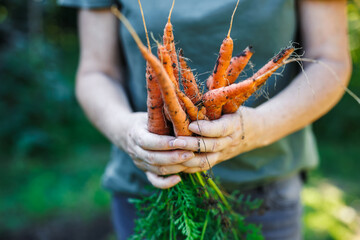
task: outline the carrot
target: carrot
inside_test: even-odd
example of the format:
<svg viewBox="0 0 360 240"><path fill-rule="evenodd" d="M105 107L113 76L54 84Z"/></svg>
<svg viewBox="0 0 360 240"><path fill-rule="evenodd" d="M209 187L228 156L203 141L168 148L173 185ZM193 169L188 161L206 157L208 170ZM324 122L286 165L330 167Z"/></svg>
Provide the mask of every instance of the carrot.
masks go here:
<svg viewBox="0 0 360 240"><path fill-rule="evenodd" d="M161 97L161 92L157 81L157 77L153 70L147 61L146 68L147 92L147 98L148 120L148 130L153 133L161 135L169 135L171 131L170 126L167 121L164 115L163 109L164 105L163 100Z"/></svg>
<svg viewBox="0 0 360 240"><path fill-rule="evenodd" d="M181 91L178 87L176 87L174 82L175 80L171 66L167 64L170 60L170 58L169 54L166 49L165 46L159 45L158 46L158 55L167 73L174 84L174 88L177 96L181 105L186 111L192 121L199 120L203 120L206 118L205 113L205 108L200 108L200 112L199 110L190 99L189 97L182 92Z"/></svg>
<svg viewBox="0 0 360 240"><path fill-rule="evenodd" d="M216 62L213 72L212 76L209 77L207 81L207 85L210 90L221 87L226 86L227 81L226 78L226 71L230 63L231 57L232 57L233 45L233 41L230 35L231 30L232 26L233 18L239 2L239 0L238 0L234 10L231 18L230 25L227 36L226 37L223 41L220 48L219 55Z"/></svg>
<svg viewBox="0 0 360 240"><path fill-rule="evenodd" d="M216 64L214 68L213 73L211 77L209 77L207 85L208 86L210 90L221 87L225 86L227 81L225 76L227 67L229 66L232 54L233 48L233 41L230 37L229 34L223 41L220 48L219 55L216 61Z"/></svg>
<svg viewBox="0 0 360 240"><path fill-rule="evenodd" d="M201 93L198 88L195 78L191 70L187 64L183 54L183 50L181 49L180 48L179 55L180 70L181 75L181 79L186 96L188 96L194 104L198 103L201 99Z"/></svg>
<svg viewBox="0 0 360 240"><path fill-rule="evenodd" d="M253 88L244 94L240 95L236 97L232 100L227 102L223 107L223 112L224 114L236 112L240 105L244 103L254 92L258 90L273 73L279 68L285 64L284 61L288 58L290 57L294 50L295 49L291 47L289 48L284 49L274 57L251 77L250 80L252 79L256 82Z"/></svg>
<svg viewBox="0 0 360 240"><path fill-rule="evenodd" d="M189 121L185 113L181 107L176 95L175 91L174 86L162 64L157 57L152 54L143 44L133 28L126 18L122 14L114 5L111 9L114 14L121 20L132 36L139 49L145 60L149 62L149 64L158 78L158 82L160 86L161 92L165 106L170 116L171 120L174 130L176 136L191 136L192 134L188 127Z"/></svg>
<svg viewBox="0 0 360 240"><path fill-rule="evenodd" d="M172 63L170 55L167 50L165 46L159 44L158 47L158 56L165 69L169 76L176 89L179 89L179 85L178 82L175 77L173 70Z"/></svg>
<svg viewBox="0 0 360 240"><path fill-rule="evenodd" d="M255 81L250 80L244 81L239 83L230 85L228 86L210 90L204 94L202 99L204 105L206 109L206 115L210 120L214 120L220 118L222 110L222 106L227 102L240 95L244 94L252 89L256 85Z"/></svg>
<svg viewBox="0 0 360 240"><path fill-rule="evenodd" d="M254 53L251 46L248 46L243 52L236 56L232 57L229 66L226 71L227 85L229 85L235 82L238 77L249 61L253 54Z"/></svg>
<svg viewBox="0 0 360 240"><path fill-rule="evenodd" d="M256 78L261 75L265 73L270 71L274 72L280 67L284 65L284 61L294 52L294 48L292 47L287 47L289 48L285 48L282 50L265 65L256 73L254 74L253 78ZM277 68L275 67L278 66Z"/></svg>
<svg viewBox="0 0 360 240"><path fill-rule="evenodd" d="M178 100L177 96L176 89L167 72L160 61L153 55L148 54L140 49L144 57L150 64L158 76L158 80L166 110L170 118L173 125L174 131L176 136L191 136L192 134L188 128L189 122L187 116Z"/></svg>
<svg viewBox="0 0 360 240"><path fill-rule="evenodd" d="M150 66L148 62L146 62L146 73L147 95L147 99L148 121L148 128L149 132L161 135L169 135L171 131L170 126L166 119L164 115L163 108L164 105L161 96L161 92L158 83L156 75L153 70ZM144 16L140 0L138 0L138 4L139 4L143 22L145 32L148 46L149 52L151 52L150 43L147 30Z"/></svg>
<svg viewBox="0 0 360 240"><path fill-rule="evenodd" d="M202 120L208 120L208 118L206 116L206 108L203 106L198 106L200 107L195 106L193 102L191 101L189 97L188 97L182 92L178 89L176 90L178 98L181 100L191 121Z"/></svg>
<svg viewBox="0 0 360 240"><path fill-rule="evenodd" d="M171 19L171 16L175 1L176 0L173 0L172 6L169 13L168 20L165 26L164 30L163 39L163 43L168 51L170 55L171 61L171 65L173 69L173 73L177 82L179 82L179 69L177 57L174 40L173 29L170 19ZM179 84L175 85L178 86L178 85Z"/></svg>

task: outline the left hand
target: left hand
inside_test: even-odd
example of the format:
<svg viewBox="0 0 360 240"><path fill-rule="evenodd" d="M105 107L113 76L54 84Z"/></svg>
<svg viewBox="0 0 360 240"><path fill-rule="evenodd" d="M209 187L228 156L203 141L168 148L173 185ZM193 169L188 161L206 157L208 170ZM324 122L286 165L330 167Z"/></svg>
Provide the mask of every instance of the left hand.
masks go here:
<svg viewBox="0 0 360 240"><path fill-rule="evenodd" d="M207 170L217 164L243 153L265 145L265 141L262 139L264 122L263 118L257 114L256 109L244 107L241 107L236 113L224 115L219 120L207 121L204 120L192 122L189 127L191 131L201 136L198 137L178 137L173 141L174 146L181 149L194 151L196 153L194 158L182 163L184 166L189 167L183 172L192 173Z"/></svg>

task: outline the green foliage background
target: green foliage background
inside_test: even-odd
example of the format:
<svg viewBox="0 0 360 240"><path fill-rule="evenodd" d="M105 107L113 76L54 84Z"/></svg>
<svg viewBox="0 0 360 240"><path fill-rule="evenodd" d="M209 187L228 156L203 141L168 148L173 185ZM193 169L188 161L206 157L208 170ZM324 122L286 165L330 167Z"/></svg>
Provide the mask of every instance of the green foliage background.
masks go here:
<svg viewBox="0 0 360 240"><path fill-rule="evenodd" d="M110 195L100 188L100 177L108 158L109 144L89 123L76 102L74 94L74 81L78 55L78 46L76 32L76 10L57 7L54 0L23 1L19 0L5 0L0 3L0 172L0 239L31 239L38 239L45 234L48 228L64 229L64 222L74 223L72 227L91 226L92 222L107 215L109 211ZM358 186L360 182L360 174L358 174L360 155L360 105L346 93L337 106L313 125L317 137L320 150L321 162L319 168L310 174L310 182L304 189L305 216L304 221L306 239L355 239L360 237L360 190ZM353 73L349 88L360 97L360 0L348 1L349 30L353 63ZM113 239L110 227L95 226L84 239ZM100 238L93 234L94 231L103 233Z"/></svg>

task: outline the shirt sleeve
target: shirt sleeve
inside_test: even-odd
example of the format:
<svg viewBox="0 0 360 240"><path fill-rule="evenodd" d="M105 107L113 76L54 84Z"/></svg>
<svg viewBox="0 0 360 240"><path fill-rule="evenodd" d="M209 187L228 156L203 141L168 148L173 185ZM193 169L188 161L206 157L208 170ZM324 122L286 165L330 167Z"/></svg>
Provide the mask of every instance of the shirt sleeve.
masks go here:
<svg viewBox="0 0 360 240"><path fill-rule="evenodd" d="M58 5L63 6L79 8L104 8L109 7L114 4L115 1L113 0L57 0Z"/></svg>

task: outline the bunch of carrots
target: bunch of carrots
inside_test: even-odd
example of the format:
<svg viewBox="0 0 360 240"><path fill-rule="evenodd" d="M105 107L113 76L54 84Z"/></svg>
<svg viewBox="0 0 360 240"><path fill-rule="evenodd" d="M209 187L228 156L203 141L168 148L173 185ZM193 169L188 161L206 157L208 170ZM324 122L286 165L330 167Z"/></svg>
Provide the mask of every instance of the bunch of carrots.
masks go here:
<svg viewBox="0 0 360 240"><path fill-rule="evenodd" d="M214 69L206 82L208 90L205 94L200 91L193 73L187 63L182 50L177 51L174 41L173 27L170 21L174 0L169 15L164 31L162 44L157 42L157 56L152 53L144 19L144 24L147 40L147 48L141 41L129 22L119 11L116 7L112 8L113 13L122 21L125 27L129 30L146 62L146 67L148 122L148 130L153 133L161 135L190 136L194 134L188 128L190 121L219 119L224 114L230 114L236 112L241 105L255 92L259 89L276 70L285 64L285 60L293 53L294 48L290 47L282 50L251 77L239 83L235 83L239 75L245 67L253 54L252 48L248 47L237 56L233 56L233 41L230 36L234 14L238 5L238 0L231 18L230 25L227 35L221 44L219 54ZM230 215L235 214L225 196L221 192L212 179L203 174L196 173L188 175L185 179L190 179L188 183L194 186L194 193L198 192L199 185L206 190L205 197L209 199L218 199L217 203L219 211L223 214L226 208ZM203 226L199 239L204 239L205 231ZM233 238L237 240L238 233L232 228ZM168 209L170 214L174 214L173 205ZM170 231L171 240L177 234ZM169 194L164 201L171 201ZM185 231L184 235L188 238L190 233ZM243 218L235 217L239 222ZM202 219L208 218L209 212ZM139 237L150 237L146 234ZM182 83L183 91L179 88ZM176 196L177 202L180 196ZM142 12L140 1L138 1ZM183 180L184 185L187 182Z"/></svg>
<svg viewBox="0 0 360 240"><path fill-rule="evenodd" d="M192 132L188 128L190 121L203 120L214 120L219 118L224 114L234 113L254 92L258 90L277 69L284 65L284 61L293 53L294 49L292 47L284 49L274 57L264 66L251 77L239 83L234 83L250 59L253 54L252 48L248 47L239 55L232 57L233 45L233 41L230 36L233 18L236 8L234 9L229 30L220 47L219 55L214 68L213 72L206 82L209 91L203 94L200 92L193 73L187 63L181 49L178 56L174 41L173 28L170 21L171 10L164 31L163 44L157 43L158 51L158 58L151 51L150 44L148 39L148 48L143 44L125 17L114 7L113 11L130 31L141 53L146 61L146 70L147 90L148 98L147 102L148 112L148 130L153 133L161 135L170 135L173 131L176 136L191 136ZM180 79L183 86L184 92L180 90L179 81ZM169 123L170 121L172 125L172 129Z"/></svg>

